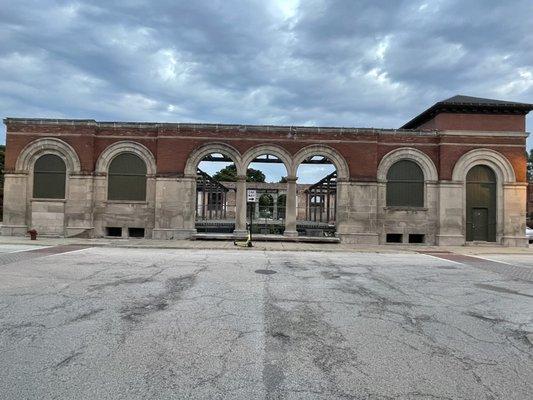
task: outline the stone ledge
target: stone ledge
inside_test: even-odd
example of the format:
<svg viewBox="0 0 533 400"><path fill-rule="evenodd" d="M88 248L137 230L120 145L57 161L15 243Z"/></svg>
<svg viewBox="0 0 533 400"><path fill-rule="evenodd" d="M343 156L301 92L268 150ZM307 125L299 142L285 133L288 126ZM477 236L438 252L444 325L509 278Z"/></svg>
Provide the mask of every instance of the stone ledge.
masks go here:
<svg viewBox="0 0 533 400"><path fill-rule="evenodd" d="M196 229L172 228L154 228L152 231L152 238L157 240L157 239L161 240L184 239L188 239L192 238L196 233Z"/></svg>

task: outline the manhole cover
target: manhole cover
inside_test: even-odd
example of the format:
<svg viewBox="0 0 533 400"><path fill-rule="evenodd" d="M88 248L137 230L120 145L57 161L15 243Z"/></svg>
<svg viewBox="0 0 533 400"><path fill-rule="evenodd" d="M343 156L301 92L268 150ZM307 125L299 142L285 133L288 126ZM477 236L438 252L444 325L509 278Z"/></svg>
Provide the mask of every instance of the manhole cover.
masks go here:
<svg viewBox="0 0 533 400"><path fill-rule="evenodd" d="M273 274L277 273L277 271L264 269L257 269L259 270L255 270L255 273L267 275Z"/></svg>

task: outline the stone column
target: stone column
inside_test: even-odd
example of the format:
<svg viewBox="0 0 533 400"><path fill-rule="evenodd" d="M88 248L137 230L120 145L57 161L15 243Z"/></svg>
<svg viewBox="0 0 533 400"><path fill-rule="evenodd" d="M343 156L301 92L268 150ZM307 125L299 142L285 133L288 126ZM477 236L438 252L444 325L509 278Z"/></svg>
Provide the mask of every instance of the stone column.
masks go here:
<svg viewBox="0 0 533 400"><path fill-rule="evenodd" d="M465 245L465 232L464 217L465 213L464 209L465 205L464 190L464 182L458 181L440 181L438 189L438 222L437 245L460 246Z"/></svg>
<svg viewBox="0 0 533 400"><path fill-rule="evenodd" d="M3 224L1 230L3 236L24 236L27 230L28 217L27 212L29 208L29 199L27 199L28 189L28 175L23 173L13 174L15 173L7 173L4 177L4 191L3 214Z"/></svg>
<svg viewBox="0 0 533 400"><path fill-rule="evenodd" d="M246 176L238 175L236 183L236 211L235 228L234 233L235 237L246 237L247 233L246 222L247 200L246 187Z"/></svg>
<svg viewBox="0 0 533 400"><path fill-rule="evenodd" d="M196 182L196 176L186 176L184 177L157 177L155 181L155 227L153 231L153 239L186 239L192 237L196 232L195 226Z"/></svg>
<svg viewBox="0 0 533 400"><path fill-rule="evenodd" d="M502 224L501 228L503 232L501 241L503 245L515 247L528 247L528 241L525 236L526 222L527 188L527 183L519 182L515 183L503 183L502 198L498 198L497 201L501 202L503 207L502 214Z"/></svg>
<svg viewBox="0 0 533 400"><path fill-rule="evenodd" d="M374 182L350 182L346 180L340 179L337 182L336 207L337 205L336 222L336 227L337 235L343 243L374 245L379 244L378 225L378 184Z"/></svg>
<svg viewBox="0 0 533 400"><path fill-rule="evenodd" d="M286 209L286 213L285 228L284 235L290 237L296 237L298 234L296 228L297 205L296 200L296 196L297 192L296 188L296 184L297 176L287 176L287 186Z"/></svg>
<svg viewBox="0 0 533 400"><path fill-rule="evenodd" d="M65 221L65 236L90 237L94 237L94 227L93 216L94 204L93 195L94 179L92 175L74 174L70 174L69 179L67 199L65 206L64 217Z"/></svg>

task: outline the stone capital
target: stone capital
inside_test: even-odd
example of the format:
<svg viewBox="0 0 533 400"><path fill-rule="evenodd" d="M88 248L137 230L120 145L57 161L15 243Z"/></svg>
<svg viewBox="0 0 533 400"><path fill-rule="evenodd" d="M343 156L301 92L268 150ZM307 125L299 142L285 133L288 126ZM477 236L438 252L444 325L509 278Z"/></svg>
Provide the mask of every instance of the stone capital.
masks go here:
<svg viewBox="0 0 533 400"><path fill-rule="evenodd" d="M287 183L295 183L297 180L297 176L288 176L284 179L286 179Z"/></svg>

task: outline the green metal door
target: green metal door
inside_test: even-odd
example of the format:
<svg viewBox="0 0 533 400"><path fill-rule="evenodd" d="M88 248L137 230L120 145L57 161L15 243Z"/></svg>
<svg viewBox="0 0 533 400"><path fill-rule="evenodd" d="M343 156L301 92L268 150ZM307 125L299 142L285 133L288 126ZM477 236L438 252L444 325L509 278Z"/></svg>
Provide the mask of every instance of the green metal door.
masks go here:
<svg viewBox="0 0 533 400"><path fill-rule="evenodd" d="M488 208L472 208L472 232L473 240L478 241L488 241L489 237L489 231Z"/></svg>
<svg viewBox="0 0 533 400"><path fill-rule="evenodd" d="M486 166L479 165L472 168L467 174L466 191L466 241L496 241L496 178L493 170Z"/></svg>

